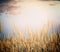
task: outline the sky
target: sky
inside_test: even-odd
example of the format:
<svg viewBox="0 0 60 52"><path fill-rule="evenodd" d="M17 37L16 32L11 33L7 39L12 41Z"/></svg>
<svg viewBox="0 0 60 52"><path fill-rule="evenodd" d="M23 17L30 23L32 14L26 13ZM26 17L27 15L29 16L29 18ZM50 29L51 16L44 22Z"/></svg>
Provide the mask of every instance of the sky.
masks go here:
<svg viewBox="0 0 60 52"><path fill-rule="evenodd" d="M51 2L48 1L44 2L46 1L42 2L44 1L38 1L34 0L36 1L30 1L32 2L28 1L27 3L27 0L23 2L22 0L21 1L19 0L0 0L0 20L2 24L2 34L12 34L13 31L16 32L14 26L14 25L19 29L21 29L21 31L27 31L25 29L30 27L33 31L35 30L39 30L44 26L42 25L47 25L48 21L47 23L48 20L53 21L53 22L55 25L55 29L58 28L59 24L60 26L60 2L58 1L49 1ZM0 36L1 38L1 34Z"/></svg>

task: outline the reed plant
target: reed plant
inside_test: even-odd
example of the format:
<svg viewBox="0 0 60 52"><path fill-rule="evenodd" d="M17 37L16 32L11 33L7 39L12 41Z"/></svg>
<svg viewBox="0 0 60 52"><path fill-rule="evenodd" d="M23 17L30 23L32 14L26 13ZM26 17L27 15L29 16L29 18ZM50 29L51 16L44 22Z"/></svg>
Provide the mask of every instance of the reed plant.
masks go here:
<svg viewBox="0 0 60 52"><path fill-rule="evenodd" d="M42 31L34 33L34 32L29 29L28 28L28 33L29 39L27 40L22 34L20 30L16 29L16 26L15 29L17 33L17 38L13 37L15 36L14 30L11 37L9 40L5 38L2 40L0 40L0 52L60 52L60 33L56 33L54 32L53 28L54 30L54 26L52 23L52 30L54 33L51 33L50 37L48 37L49 31L50 30L45 27L43 27ZM48 25L49 25L49 24L48 23Z"/></svg>

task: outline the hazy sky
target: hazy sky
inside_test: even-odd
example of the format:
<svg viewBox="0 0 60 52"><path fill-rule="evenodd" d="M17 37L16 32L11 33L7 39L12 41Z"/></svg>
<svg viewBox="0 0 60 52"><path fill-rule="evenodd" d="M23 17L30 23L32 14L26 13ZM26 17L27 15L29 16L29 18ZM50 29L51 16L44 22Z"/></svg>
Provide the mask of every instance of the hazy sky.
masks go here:
<svg viewBox="0 0 60 52"><path fill-rule="evenodd" d="M17 13L16 8L18 11L18 8L21 9L20 7L22 6L20 6L21 4L20 5L21 1L24 2L37 2L37 1L41 3L41 1L43 5L44 4L44 1L35 0L0 0L0 12L4 12L8 13L6 12L11 13L15 12L16 13ZM45 2L49 2L45 4L49 5L59 5L60 1L55 2L57 1L45 1ZM21 11L20 10L20 12L21 12ZM13 12L12 12L12 11L13 11Z"/></svg>
<svg viewBox="0 0 60 52"><path fill-rule="evenodd" d="M47 2L37 1L27 2L23 1L25 2L19 2L16 0L10 1L12 0L5 0L7 1L3 0L0 0L0 20L2 23L2 29L4 34L6 34L8 32L9 35L13 30L11 29L14 29L14 25L18 26L16 27L20 29L21 27L22 32L26 27L27 29L29 25L31 28L32 29L36 29L34 28L39 29L42 27L43 27L43 25L48 23L48 21L47 23L48 19L54 22L55 25L60 25L60 2L59 1L55 2L57 1L53 2L54 1L49 2L45 1Z"/></svg>

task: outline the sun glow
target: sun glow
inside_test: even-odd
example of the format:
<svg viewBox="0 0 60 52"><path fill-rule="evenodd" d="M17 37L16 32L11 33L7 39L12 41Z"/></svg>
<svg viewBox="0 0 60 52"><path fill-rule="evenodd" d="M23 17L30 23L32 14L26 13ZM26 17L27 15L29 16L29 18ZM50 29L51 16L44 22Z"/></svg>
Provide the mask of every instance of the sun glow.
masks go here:
<svg viewBox="0 0 60 52"><path fill-rule="evenodd" d="M48 20L47 16L48 18L48 10L44 7L40 7L35 3L28 3L30 4L26 3L28 4L24 4L20 7L22 8L21 15L19 15L17 16L16 14L16 18L14 20L15 25L19 28L23 28L22 29L30 27L28 28L31 28L33 30L37 30L42 28L44 24L45 25L46 25Z"/></svg>

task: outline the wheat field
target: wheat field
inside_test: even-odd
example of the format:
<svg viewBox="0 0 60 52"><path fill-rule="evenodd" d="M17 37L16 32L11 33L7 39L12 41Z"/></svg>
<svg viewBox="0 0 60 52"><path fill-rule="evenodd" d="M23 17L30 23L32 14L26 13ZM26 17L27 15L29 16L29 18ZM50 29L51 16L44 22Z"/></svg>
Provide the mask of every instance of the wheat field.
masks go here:
<svg viewBox="0 0 60 52"><path fill-rule="evenodd" d="M44 28L39 32L33 33L35 32L30 31L30 29L28 29L28 31L29 39L26 39L23 35L22 37L22 33L18 30L17 31L17 38L14 38L15 33L13 31L11 38L9 39L8 40L5 36L4 39L0 40L0 52L60 52L60 32L55 33L53 29L54 29L54 27L52 23L52 28L53 34L52 32L48 38L48 35L49 31L48 30L50 29ZM49 24L48 23L48 25L49 25Z"/></svg>

